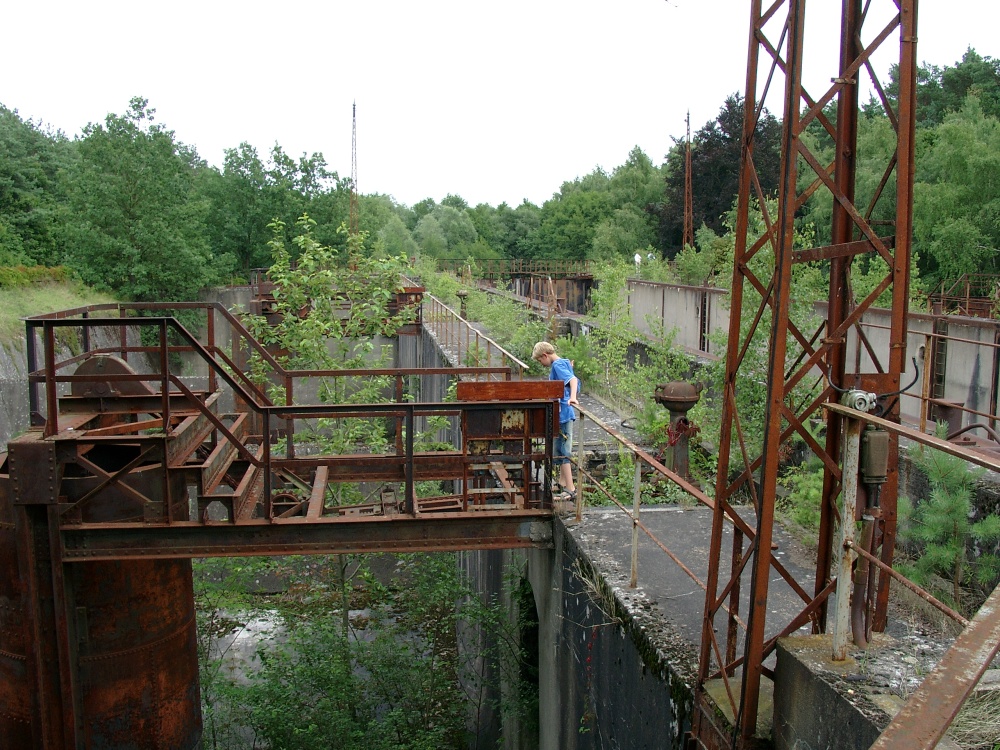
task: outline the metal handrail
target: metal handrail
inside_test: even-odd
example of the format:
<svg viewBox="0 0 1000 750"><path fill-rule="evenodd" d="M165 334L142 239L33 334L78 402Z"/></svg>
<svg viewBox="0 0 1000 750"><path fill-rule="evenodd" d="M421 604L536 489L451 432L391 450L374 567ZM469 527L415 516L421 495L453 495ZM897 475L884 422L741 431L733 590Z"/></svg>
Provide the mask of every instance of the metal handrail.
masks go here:
<svg viewBox="0 0 1000 750"><path fill-rule="evenodd" d="M294 460L293 423L301 419L340 419L382 417L396 420L406 438L405 448L398 440L394 451L387 454L405 463L406 498L414 497L413 444L415 418L497 408L492 402L445 403L425 402L417 404L403 400L401 389L397 388L397 401L389 403L344 404L276 404L270 401L262 402L255 397L259 392L247 390L239 372L233 373L227 361L221 364L213 355L217 353L214 347L203 344L174 317L105 318L70 318L63 315L51 315L30 321L29 328L41 327L45 344L45 360L43 369L32 371L28 379L33 385L44 381L47 410L43 435L48 438L59 433L58 384L104 380L110 382L158 382L160 393L150 392L148 397L158 399L156 421L163 429L157 440L168 436L171 424L171 395L184 396L188 405L208 419L248 464L270 473L277 458L271 457L271 435L281 433L278 422L285 424L287 459ZM159 332L159 346L123 346L131 352L159 353L157 373L110 373L103 375L58 374L60 370L88 355L81 355L57 362L54 343L56 328L81 327L86 328L135 326L153 328ZM262 454L256 455L247 449L203 400L170 371L169 354L181 351L194 351L217 377L221 378L244 403L249 411L258 415L262 423ZM396 370L281 371L288 376L369 376L373 374L391 374L401 377L408 373L428 373L426 368L412 368L402 373ZM432 368L431 371L444 374L468 371L478 374L510 374L509 368ZM264 482L264 506L270 508L271 494L270 481ZM172 329L184 345L168 344L167 329ZM546 419L546 443L551 446L553 425ZM538 406L537 402L511 401L511 407ZM90 351L89 355L118 351L111 347ZM544 459L544 453L530 460Z"/></svg>
<svg viewBox="0 0 1000 750"><path fill-rule="evenodd" d="M434 295L424 294L424 305L430 300L430 311L424 313L423 319L425 328L430 324L444 321L447 325L441 327L439 340L446 346L454 345L460 353L474 351L479 352L485 350L487 363L492 362L494 350L503 362L509 363L512 373L516 370L517 379L523 379L530 367L491 338L480 332L466 319Z"/></svg>

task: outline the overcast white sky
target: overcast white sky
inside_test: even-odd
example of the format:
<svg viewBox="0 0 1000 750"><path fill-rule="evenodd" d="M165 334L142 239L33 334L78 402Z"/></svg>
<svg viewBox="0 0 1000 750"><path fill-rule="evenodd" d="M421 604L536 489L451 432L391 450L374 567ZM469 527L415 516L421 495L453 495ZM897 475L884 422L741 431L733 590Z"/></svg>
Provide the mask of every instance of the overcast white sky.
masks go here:
<svg viewBox="0 0 1000 750"><path fill-rule="evenodd" d="M473 205L546 201L565 182L600 167L613 171L637 144L659 165L675 137L683 137L685 113L690 109L693 132L716 115L725 97L744 88L749 20L749 0L523 0L486 3L473 0L351 0L257 2L253 0L177 0L168 3L59 0L10 1L3 8L3 41L0 45L0 103L75 137L86 124L125 110L132 95L146 96L161 121L212 164L221 165L224 149L249 141L265 159L275 141L291 156L322 151L332 171L351 175L351 104L357 102L358 185L362 193L387 193L406 205L455 192ZM919 60L939 65L953 65L970 45L984 56L999 57L1000 4L990 0L926 0L919 5ZM809 0L807 22L807 72L812 59L831 61L815 80L828 82L835 69L840 1ZM893 6L891 0L873 0L873 8ZM876 64L884 77L889 60Z"/></svg>

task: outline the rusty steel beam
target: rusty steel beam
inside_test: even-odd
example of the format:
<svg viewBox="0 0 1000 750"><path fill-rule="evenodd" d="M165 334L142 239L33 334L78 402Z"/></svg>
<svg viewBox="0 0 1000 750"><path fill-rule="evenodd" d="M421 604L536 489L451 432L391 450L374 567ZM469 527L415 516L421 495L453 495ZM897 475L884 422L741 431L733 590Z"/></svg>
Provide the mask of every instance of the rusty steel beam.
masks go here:
<svg viewBox="0 0 1000 750"><path fill-rule="evenodd" d="M1000 459L996 455L979 451L960 445L951 442L892 421L881 418L871 414L864 414L841 404L831 403L823 405L825 409L831 413L858 418L865 422L912 441L935 449L977 465L990 471L1000 473Z"/></svg>
<svg viewBox="0 0 1000 750"><path fill-rule="evenodd" d="M410 516L316 517L283 519L279 523L258 519L235 525L224 524L175 523L168 526L150 526L142 524L89 525L62 528L62 558L66 563L107 560L303 554L345 554L367 552L409 552L538 547L550 548L552 515L549 511L511 511L493 512L483 510Z"/></svg>
<svg viewBox="0 0 1000 750"><path fill-rule="evenodd" d="M870 750L932 750L943 736L965 701L1000 650L1000 587L997 587L931 673L927 676L872 746Z"/></svg>

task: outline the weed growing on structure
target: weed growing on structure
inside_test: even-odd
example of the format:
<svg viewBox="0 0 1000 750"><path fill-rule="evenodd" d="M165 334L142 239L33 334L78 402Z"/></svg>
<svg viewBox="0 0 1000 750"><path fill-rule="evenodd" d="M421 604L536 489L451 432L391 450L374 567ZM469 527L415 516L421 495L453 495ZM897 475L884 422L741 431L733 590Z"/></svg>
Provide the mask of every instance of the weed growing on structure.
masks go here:
<svg viewBox="0 0 1000 750"><path fill-rule="evenodd" d="M800 530L799 538L806 543L814 543L819 529L824 475L824 466L818 458L814 458L800 465L787 470L781 480L784 493L777 502L777 510L786 526Z"/></svg>
<svg viewBox="0 0 1000 750"><path fill-rule="evenodd" d="M634 502L635 480L635 458L631 452L620 451L609 472L603 479L603 485L619 504L631 511ZM679 487L671 482L656 482L640 481L640 503L646 505L677 504L687 495ZM593 505L609 505L613 503L600 493L591 493L591 497L595 498Z"/></svg>
<svg viewBox="0 0 1000 750"><path fill-rule="evenodd" d="M1000 690L993 689L974 692L966 701L948 731L948 736L962 748L973 750L1000 750Z"/></svg>

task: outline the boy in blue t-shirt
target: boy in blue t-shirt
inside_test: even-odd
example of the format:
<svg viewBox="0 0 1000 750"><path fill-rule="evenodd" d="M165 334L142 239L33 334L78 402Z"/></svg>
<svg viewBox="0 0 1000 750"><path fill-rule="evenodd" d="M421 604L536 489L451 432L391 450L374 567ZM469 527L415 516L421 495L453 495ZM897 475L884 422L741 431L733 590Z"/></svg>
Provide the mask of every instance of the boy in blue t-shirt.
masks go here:
<svg viewBox="0 0 1000 750"><path fill-rule="evenodd" d="M549 380L561 380L564 384L564 392L560 401L559 434L555 439L553 464L559 467L561 485L566 492L556 499L576 501L576 492L569 460L572 450L572 422L577 419L573 406L579 406L577 398L579 387L579 381L573 370L572 364L569 360L558 357L552 344L543 341L536 344L533 349L532 358L550 369Z"/></svg>

